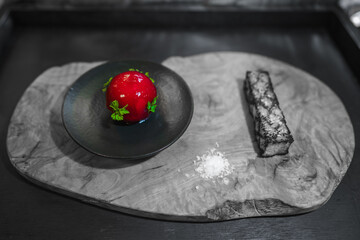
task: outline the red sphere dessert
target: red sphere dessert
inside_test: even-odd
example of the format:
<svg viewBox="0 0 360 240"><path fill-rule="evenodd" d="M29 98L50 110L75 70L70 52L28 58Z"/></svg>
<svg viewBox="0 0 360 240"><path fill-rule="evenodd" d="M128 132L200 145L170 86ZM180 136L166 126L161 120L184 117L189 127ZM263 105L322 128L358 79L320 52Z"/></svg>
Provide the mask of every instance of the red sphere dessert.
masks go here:
<svg viewBox="0 0 360 240"><path fill-rule="evenodd" d="M112 78L110 78L108 82L104 84L104 87L103 91L106 91L106 106L112 113L111 118L116 121L121 121L127 123L134 123L142 121L148 118L151 112L155 112L157 97L157 91L152 79L147 72L145 74L136 69L130 69L129 71L121 73Z"/></svg>

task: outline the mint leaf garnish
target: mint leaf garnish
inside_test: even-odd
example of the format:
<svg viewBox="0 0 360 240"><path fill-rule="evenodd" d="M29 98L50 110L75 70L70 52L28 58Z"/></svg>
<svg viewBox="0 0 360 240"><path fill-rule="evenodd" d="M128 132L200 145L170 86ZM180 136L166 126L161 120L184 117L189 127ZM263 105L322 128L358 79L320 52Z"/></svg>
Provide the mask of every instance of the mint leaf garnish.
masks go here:
<svg viewBox="0 0 360 240"><path fill-rule="evenodd" d="M113 78L114 77L110 77L108 81L105 83L104 83L102 91L105 92L106 92L108 86L111 82Z"/></svg>
<svg viewBox="0 0 360 240"><path fill-rule="evenodd" d="M111 118L114 120L118 121L122 121L124 117L123 116L123 115L131 113L125 108L129 105L125 105L124 107L120 108L119 109L119 104L117 100L114 100L109 106L115 111L111 114Z"/></svg>
<svg viewBox="0 0 360 240"><path fill-rule="evenodd" d="M149 112L155 112L155 110L157 106L156 104L158 96L156 96L152 101L151 103L150 100L147 104L148 113Z"/></svg>
<svg viewBox="0 0 360 240"><path fill-rule="evenodd" d="M157 98L157 96L153 99L152 104L153 105L155 105L157 101L158 96Z"/></svg>
<svg viewBox="0 0 360 240"><path fill-rule="evenodd" d="M135 71L141 73L143 73L141 70L133 68L130 68L129 71Z"/></svg>

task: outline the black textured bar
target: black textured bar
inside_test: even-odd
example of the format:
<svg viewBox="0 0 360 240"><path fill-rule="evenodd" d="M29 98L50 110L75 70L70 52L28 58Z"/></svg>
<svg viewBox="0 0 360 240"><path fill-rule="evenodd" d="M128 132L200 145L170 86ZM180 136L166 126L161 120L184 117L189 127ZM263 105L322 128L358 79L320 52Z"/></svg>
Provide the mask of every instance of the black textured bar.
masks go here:
<svg viewBox="0 0 360 240"><path fill-rule="evenodd" d="M260 151L261 156L266 157L277 155L287 154L290 146L293 141L293 138L286 124L285 118L279 106L278 100L272 86L271 80L268 72L262 71L247 71L244 85L244 89L249 107L250 112L253 118L255 127L255 135Z"/></svg>

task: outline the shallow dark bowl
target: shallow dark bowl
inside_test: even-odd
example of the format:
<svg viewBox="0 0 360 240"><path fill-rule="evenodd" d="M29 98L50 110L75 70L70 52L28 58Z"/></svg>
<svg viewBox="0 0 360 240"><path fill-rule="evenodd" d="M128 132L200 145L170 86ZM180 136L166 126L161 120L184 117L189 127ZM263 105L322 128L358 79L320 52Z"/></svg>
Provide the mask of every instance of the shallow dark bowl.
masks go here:
<svg viewBox="0 0 360 240"><path fill-rule="evenodd" d="M65 97L62 112L63 121L65 128L71 137L81 146L91 152L104 157L126 159L140 159L150 157L158 153L173 144L184 132L187 128L191 120L194 106L190 89L184 80L177 74L171 70L159 64L141 61L121 61L117 62L109 62L94 68L83 74L70 88ZM158 99L156 111L144 122L130 125L119 124L112 120L110 111L106 108L105 95L102 91L103 85L109 78L127 70L130 68L137 68L144 72L149 72L151 77L155 80L155 85L157 89Z"/></svg>

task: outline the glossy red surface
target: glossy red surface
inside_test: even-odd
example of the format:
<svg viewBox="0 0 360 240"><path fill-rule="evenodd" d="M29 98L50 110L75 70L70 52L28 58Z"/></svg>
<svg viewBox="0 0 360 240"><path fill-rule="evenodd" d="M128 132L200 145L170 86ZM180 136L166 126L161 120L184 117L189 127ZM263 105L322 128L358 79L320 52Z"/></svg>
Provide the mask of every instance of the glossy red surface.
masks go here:
<svg viewBox="0 0 360 240"><path fill-rule="evenodd" d="M112 108L108 106L116 99L119 103L119 109L127 105L126 110L128 110L130 113L123 115L124 117L123 121L129 123L135 123L148 118L149 114L147 107L148 102L152 102L157 95L156 88L150 79L144 74L139 72L133 71L129 71L118 74L114 77L108 87L106 93L106 104L108 109L113 112Z"/></svg>

